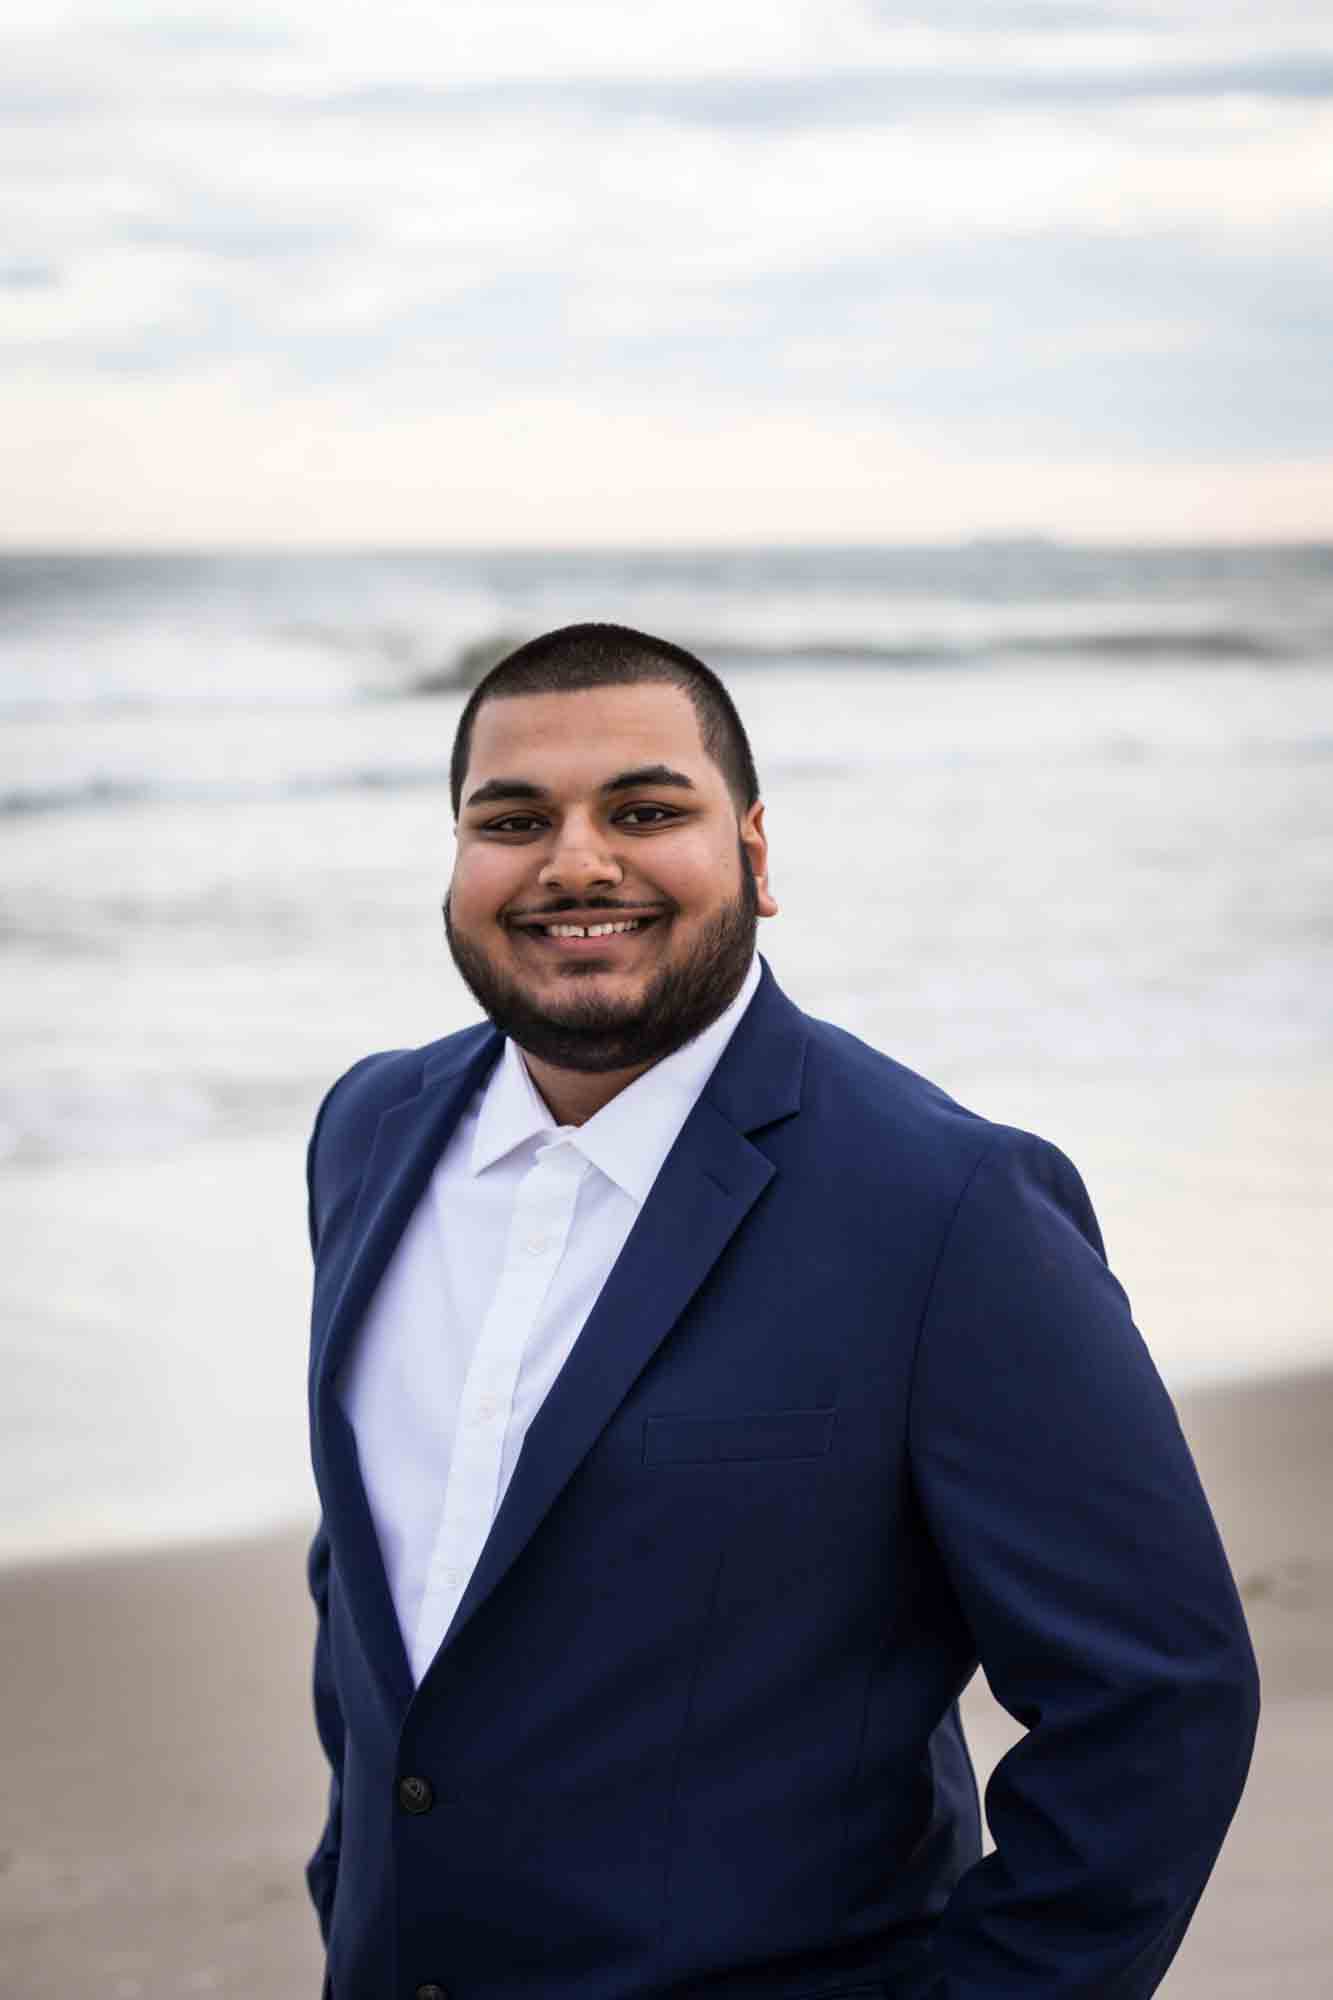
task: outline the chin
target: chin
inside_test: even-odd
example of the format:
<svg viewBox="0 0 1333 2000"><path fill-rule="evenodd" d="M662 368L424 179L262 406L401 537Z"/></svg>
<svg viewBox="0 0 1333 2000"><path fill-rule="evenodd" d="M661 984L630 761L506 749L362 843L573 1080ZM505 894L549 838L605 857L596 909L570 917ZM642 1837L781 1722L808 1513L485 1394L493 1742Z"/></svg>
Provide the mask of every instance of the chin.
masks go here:
<svg viewBox="0 0 1333 2000"><path fill-rule="evenodd" d="M561 996L575 990L581 997L593 990L598 998L610 1003L618 1000L627 1005L636 1005L642 1000L649 981L642 973L632 974L589 966L571 966L556 973L543 985L536 987L514 982L534 1002L540 998L558 1007Z"/></svg>

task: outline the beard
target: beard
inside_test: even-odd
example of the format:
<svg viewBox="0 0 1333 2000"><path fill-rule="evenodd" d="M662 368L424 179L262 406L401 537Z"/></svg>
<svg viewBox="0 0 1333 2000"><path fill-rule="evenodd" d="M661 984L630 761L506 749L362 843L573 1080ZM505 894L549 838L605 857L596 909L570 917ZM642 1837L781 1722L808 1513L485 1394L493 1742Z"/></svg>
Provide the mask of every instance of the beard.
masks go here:
<svg viewBox="0 0 1333 2000"><path fill-rule="evenodd" d="M650 1065L675 1052L702 1032L724 1011L741 987L755 950L758 912L757 888L748 855L740 844L741 882L737 897L710 918L686 956L662 967L637 1001L615 1001L579 992L573 979L568 1000L540 1006L518 982L498 970L482 950L454 930L447 898L443 906L446 935L453 960L466 985L496 1027L527 1053L553 1067L588 1073L603 1073ZM581 910L615 906L593 898L580 901Z"/></svg>

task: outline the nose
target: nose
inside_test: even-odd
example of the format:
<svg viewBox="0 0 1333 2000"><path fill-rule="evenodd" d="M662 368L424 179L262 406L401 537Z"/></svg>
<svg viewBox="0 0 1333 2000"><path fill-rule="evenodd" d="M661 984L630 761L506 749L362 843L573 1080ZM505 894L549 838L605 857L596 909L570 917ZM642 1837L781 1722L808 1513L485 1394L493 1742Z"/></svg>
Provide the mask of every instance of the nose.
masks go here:
<svg viewBox="0 0 1333 2000"><path fill-rule="evenodd" d="M563 826L557 842L540 870L538 879L543 889L557 893L584 894L599 888L613 887L622 883L624 872L603 831L589 821L572 819Z"/></svg>

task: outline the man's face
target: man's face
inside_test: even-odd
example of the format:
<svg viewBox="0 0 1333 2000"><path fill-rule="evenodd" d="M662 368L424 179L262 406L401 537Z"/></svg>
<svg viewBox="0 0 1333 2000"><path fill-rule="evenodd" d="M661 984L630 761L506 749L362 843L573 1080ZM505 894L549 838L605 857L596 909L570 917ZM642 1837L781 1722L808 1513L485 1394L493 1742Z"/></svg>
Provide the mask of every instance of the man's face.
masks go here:
<svg viewBox="0 0 1333 2000"><path fill-rule="evenodd" d="M739 988L753 952L756 916L773 914L760 805L740 816L721 773L703 746L693 705L673 684L653 683L493 699L477 712L460 809L456 866L445 911L449 940L458 968L487 1013L530 1054L559 1068L610 1072L645 1066L684 1044L720 1013Z"/></svg>

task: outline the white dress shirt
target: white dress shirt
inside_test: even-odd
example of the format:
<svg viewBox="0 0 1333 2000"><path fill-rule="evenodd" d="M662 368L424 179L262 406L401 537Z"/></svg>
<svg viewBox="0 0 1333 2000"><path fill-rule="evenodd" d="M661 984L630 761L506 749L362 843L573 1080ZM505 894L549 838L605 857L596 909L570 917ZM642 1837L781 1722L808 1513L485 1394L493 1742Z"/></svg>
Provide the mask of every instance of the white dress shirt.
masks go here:
<svg viewBox="0 0 1333 2000"><path fill-rule="evenodd" d="M414 1681L420 1683L453 1618L503 1498L529 1428L588 1318L663 1163L751 999L761 976L756 957L734 1001L700 1036L646 1071L581 1126L556 1126L513 1041L461 1117L384 1273L338 1385L356 1439L361 1471Z"/></svg>

